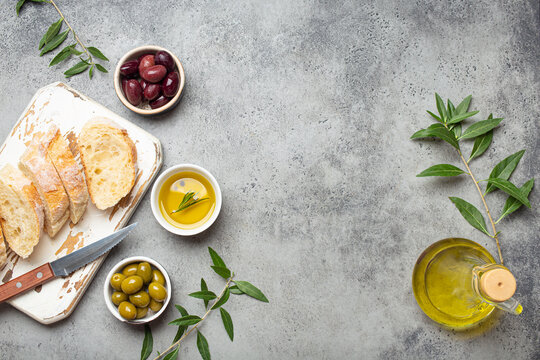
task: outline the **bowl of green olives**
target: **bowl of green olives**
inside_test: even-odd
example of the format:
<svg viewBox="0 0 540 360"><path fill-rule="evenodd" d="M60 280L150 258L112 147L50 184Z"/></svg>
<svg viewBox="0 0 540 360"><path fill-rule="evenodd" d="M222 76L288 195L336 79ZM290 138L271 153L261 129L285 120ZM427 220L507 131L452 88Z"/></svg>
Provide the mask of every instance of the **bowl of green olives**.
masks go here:
<svg viewBox="0 0 540 360"><path fill-rule="evenodd" d="M171 281L165 269L158 263L154 260L143 256L135 256L124 259L113 267L107 276L104 286L104 296L107 307L114 316L121 321L133 324L144 324L150 322L160 316L168 305L171 297Z"/></svg>

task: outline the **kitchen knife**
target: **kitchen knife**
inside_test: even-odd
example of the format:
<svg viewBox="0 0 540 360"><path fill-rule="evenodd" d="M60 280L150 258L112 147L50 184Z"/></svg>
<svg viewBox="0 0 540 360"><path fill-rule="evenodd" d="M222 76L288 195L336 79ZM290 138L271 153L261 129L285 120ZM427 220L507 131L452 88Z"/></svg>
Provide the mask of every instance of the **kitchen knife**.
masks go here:
<svg viewBox="0 0 540 360"><path fill-rule="evenodd" d="M58 277L64 277L81 267L96 259L110 250L124 239L128 234L138 223L134 223L100 240L82 248L54 261L40 266L0 286L0 303L31 289L52 279Z"/></svg>

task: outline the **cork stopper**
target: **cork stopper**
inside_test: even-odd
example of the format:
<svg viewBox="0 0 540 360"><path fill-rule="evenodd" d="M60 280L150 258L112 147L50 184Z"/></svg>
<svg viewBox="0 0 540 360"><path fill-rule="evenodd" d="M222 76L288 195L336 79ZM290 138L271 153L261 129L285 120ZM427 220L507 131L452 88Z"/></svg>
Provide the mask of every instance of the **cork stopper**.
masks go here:
<svg viewBox="0 0 540 360"><path fill-rule="evenodd" d="M503 302L509 299L514 295L516 288L516 281L513 275L509 270L502 268L498 268L489 270L480 277L480 289L484 295L496 302Z"/></svg>

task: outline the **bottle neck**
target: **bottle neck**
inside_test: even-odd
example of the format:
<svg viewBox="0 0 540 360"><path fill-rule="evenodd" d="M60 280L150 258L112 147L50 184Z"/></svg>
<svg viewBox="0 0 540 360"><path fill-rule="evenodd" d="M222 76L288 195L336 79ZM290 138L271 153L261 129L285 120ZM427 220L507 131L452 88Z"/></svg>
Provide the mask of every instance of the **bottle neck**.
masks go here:
<svg viewBox="0 0 540 360"><path fill-rule="evenodd" d="M512 298L516 289L516 282L514 277L510 271L504 266L497 264L487 264L473 267L472 285L475 292L483 301L506 311L516 314L521 313L522 308L518 301Z"/></svg>

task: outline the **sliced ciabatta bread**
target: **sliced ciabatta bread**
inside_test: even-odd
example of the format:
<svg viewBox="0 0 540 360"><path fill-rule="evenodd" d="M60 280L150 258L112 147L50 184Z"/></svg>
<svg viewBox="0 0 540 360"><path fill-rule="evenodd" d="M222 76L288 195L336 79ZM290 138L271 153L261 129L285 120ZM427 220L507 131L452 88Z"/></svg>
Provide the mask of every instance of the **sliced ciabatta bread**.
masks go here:
<svg viewBox="0 0 540 360"><path fill-rule="evenodd" d="M4 236L9 246L15 253L24 258L28 257L32 252L34 247L38 244L42 232L44 221L44 213L42 204L40 198L36 189L30 180L23 175L18 169L9 164L3 167L0 171L0 220Z"/></svg>
<svg viewBox="0 0 540 360"><path fill-rule="evenodd" d="M48 147L47 153L55 168L63 184L69 199L70 207L69 205L70 219L75 225L82 216L86 209L89 197L86 183L81 168L75 159L66 141L54 125L50 131L54 132L55 134Z"/></svg>
<svg viewBox="0 0 540 360"><path fill-rule="evenodd" d="M2 269L7 262L7 250L5 245L4 238L1 227L0 225L0 270Z"/></svg>
<svg viewBox="0 0 540 360"><path fill-rule="evenodd" d="M136 165L137 156L136 149L126 130L119 127L106 119L95 119L85 124L78 138L78 146L91 199L98 209L104 210L116 204L130 192L135 183Z"/></svg>
<svg viewBox="0 0 540 360"><path fill-rule="evenodd" d="M49 145L56 135L54 131L50 131L45 134L36 133L19 161L19 167L27 177L31 179L37 189L44 206L45 214L45 229L50 237L54 237L64 224L69 217L69 200L61 180L54 166L47 155L47 150Z"/></svg>

